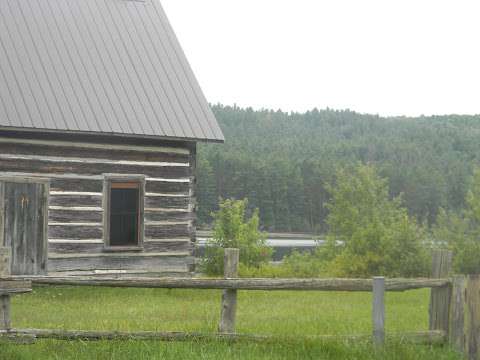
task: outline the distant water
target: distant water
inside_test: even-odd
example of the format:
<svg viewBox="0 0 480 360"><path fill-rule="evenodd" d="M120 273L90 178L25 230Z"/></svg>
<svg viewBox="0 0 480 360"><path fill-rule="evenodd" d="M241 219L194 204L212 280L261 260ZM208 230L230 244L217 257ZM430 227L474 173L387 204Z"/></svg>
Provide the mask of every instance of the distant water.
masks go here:
<svg viewBox="0 0 480 360"><path fill-rule="evenodd" d="M284 257L290 253L295 250L301 252L305 252L314 250L317 246L325 244L323 240L302 239L297 236L290 238L281 236L281 238L268 238L266 241L268 245L274 248L273 261L281 261ZM203 256L205 244L208 238L209 237L197 237L197 256L199 257Z"/></svg>

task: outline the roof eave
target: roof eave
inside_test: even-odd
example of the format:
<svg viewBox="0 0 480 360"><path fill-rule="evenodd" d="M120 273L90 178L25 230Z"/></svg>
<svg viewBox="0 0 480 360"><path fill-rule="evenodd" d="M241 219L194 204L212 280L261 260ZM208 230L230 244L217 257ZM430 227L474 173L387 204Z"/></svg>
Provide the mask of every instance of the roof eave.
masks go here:
<svg viewBox="0 0 480 360"><path fill-rule="evenodd" d="M114 133L105 132L83 131L64 130L52 129L27 128L23 127L16 127L0 126L0 131L10 131L25 132L42 133L72 135L90 135L94 137L99 136L109 136L117 138L142 139L157 140L175 141L192 142L215 143L224 143L225 141L224 137L220 138L192 138L186 137L164 136L154 135L136 134Z"/></svg>

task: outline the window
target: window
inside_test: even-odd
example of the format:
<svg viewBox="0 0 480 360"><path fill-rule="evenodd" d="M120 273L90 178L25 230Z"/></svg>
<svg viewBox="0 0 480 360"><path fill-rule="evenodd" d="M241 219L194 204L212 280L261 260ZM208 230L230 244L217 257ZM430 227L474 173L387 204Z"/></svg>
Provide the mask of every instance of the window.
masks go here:
<svg viewBox="0 0 480 360"><path fill-rule="evenodd" d="M133 250L141 250L143 243L143 213L144 181L144 177L106 175L104 185L104 235L105 249L110 251Z"/></svg>

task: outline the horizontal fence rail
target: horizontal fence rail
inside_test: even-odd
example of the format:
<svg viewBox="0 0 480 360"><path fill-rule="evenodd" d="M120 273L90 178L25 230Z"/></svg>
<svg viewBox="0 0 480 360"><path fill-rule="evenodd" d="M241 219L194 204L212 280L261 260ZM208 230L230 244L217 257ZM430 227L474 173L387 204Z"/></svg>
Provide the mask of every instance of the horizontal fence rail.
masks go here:
<svg viewBox="0 0 480 360"><path fill-rule="evenodd" d="M184 289L217 289L248 290L276 290L329 291L347 291L351 292L360 291L373 291L373 279L265 279L237 278L223 279L201 278L147 278L143 277L121 278L70 277L54 277L42 276L40 277L11 277L17 280L23 279L30 280L33 284L42 285L100 286L107 287L151 288ZM440 288L450 286L451 279L411 279L385 279L385 291L403 291L424 288Z"/></svg>
<svg viewBox="0 0 480 360"><path fill-rule="evenodd" d="M282 336L260 335L229 333L221 333L217 334L213 333L177 332L165 332L143 331L133 332L111 331L94 331L51 329L11 329L8 331L0 331L0 335L13 339L25 339L29 342L39 339L78 340L88 341L105 340L150 340L173 341L208 340L216 340L220 339L229 340L240 340L257 341L261 342L270 340L295 341L301 339L329 341L351 341L368 340L371 335L319 335L299 337L297 336ZM446 336L445 332L437 330L438 331L426 331L399 333L390 333L386 334L386 338L390 340L399 340L412 342L418 344L442 344L446 341Z"/></svg>
<svg viewBox="0 0 480 360"><path fill-rule="evenodd" d="M8 296L12 294L16 294L30 292L32 291L32 281L25 279L8 279L4 278L4 279L0 278L0 296Z"/></svg>

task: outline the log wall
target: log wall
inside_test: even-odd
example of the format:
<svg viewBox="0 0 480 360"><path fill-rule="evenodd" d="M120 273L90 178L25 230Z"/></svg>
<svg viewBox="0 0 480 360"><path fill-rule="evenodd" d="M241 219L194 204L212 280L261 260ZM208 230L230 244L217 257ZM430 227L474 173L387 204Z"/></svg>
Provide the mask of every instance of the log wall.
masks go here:
<svg viewBox="0 0 480 360"><path fill-rule="evenodd" d="M189 273L193 267L193 246L195 239L195 169L196 147L194 143L181 142L157 143L135 140L135 144L113 142L103 139L97 142L62 137L45 139L18 137L0 133L0 177L20 176L50 178L48 226L48 272L57 275L74 273L78 275L107 272L111 274L120 273ZM135 175L145 175L145 227L143 249L109 253L104 247L103 230L103 186L104 174Z"/></svg>

